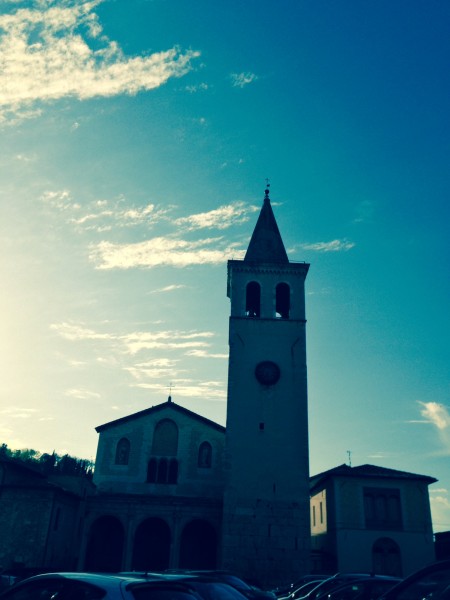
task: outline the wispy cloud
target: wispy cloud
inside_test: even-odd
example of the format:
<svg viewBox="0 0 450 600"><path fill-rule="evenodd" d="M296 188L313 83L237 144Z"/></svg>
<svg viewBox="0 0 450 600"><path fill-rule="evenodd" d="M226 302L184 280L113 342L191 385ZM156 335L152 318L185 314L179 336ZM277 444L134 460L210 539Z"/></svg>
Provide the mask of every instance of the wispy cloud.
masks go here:
<svg viewBox="0 0 450 600"><path fill-rule="evenodd" d="M437 430L445 454L450 454L450 413L448 408L441 403L433 402L418 402L421 407L420 412L424 420L423 422L433 425Z"/></svg>
<svg viewBox="0 0 450 600"><path fill-rule="evenodd" d="M102 396L99 393L88 390L84 388L73 388L66 390L65 395L75 399L88 400L93 400L98 399Z"/></svg>
<svg viewBox="0 0 450 600"><path fill-rule="evenodd" d="M352 249L356 244L345 239L341 240L337 239L328 242L306 243L301 245L301 249L308 250L319 252L336 252L347 251Z"/></svg>
<svg viewBox="0 0 450 600"><path fill-rule="evenodd" d="M430 505L433 518L433 523L435 531L448 531L450 527L450 501L449 499L448 490L443 488L433 489L431 486L430 491Z"/></svg>
<svg viewBox="0 0 450 600"><path fill-rule="evenodd" d="M150 291L149 294L155 294L171 292L179 289L183 289L187 287L186 285L180 284L174 284Z"/></svg>
<svg viewBox="0 0 450 600"><path fill-rule="evenodd" d="M450 415L448 409L442 404L435 402L418 402L422 407L421 411L421 415L425 418L425 421L432 424L436 426L438 430L442 431L450 428Z"/></svg>
<svg viewBox="0 0 450 600"><path fill-rule="evenodd" d="M145 349L150 350L156 349L161 350L204 348L209 346L208 340L214 337L215 333L208 331L184 331L174 330L152 331L138 331L125 334L120 334L112 332L102 333L80 324L74 323L63 322L51 324L51 329L63 338L69 341L80 342L84 341L112 343L120 347L122 352L133 355Z"/></svg>
<svg viewBox="0 0 450 600"><path fill-rule="evenodd" d="M129 353L134 354L145 349L149 350L158 349L187 349L199 347L209 347L208 339L214 337L214 333L206 331L178 331L168 330L170 331L146 332L134 332L121 337L122 342L124 343Z"/></svg>
<svg viewBox="0 0 450 600"><path fill-rule="evenodd" d="M194 349L196 350L191 350L187 352L186 351L186 355L201 358L209 358L228 359L228 354L226 353L212 353L204 350L198 349Z"/></svg>
<svg viewBox="0 0 450 600"><path fill-rule="evenodd" d="M231 204L222 206L213 210L180 218L175 221L176 225L184 227L189 231L205 228L214 228L222 230L228 228L233 225L245 223L249 220L249 215L259 210L259 207L247 205L242 202L236 202Z"/></svg>
<svg viewBox="0 0 450 600"><path fill-rule="evenodd" d="M177 397L192 398L206 398L209 400L213 400L226 401L226 389L222 381L206 381L200 382L189 379L173 379L173 389ZM159 392L163 392L167 390L167 385L149 382L147 383L139 383L135 385L138 387Z"/></svg>
<svg viewBox="0 0 450 600"><path fill-rule="evenodd" d="M35 0L31 8L22 8L12 5L9 13L0 16L0 119L5 119L30 108L34 102L52 100L70 96L82 99L113 96L119 94L135 94L141 91L154 89L166 83L170 78L184 76L192 67L192 61L199 56L199 52L175 47L149 55L126 57L117 43L104 36L95 8L104 0L62 0L56 5L50 0Z"/></svg>
<svg viewBox="0 0 450 600"><path fill-rule="evenodd" d="M235 244L226 244L222 238L208 238L192 241L167 237L157 237L143 242L124 244L115 244L107 241L91 246L90 259L97 269L126 269L139 267L150 268L161 266L185 267L190 265L213 264L221 264L232 256L236 258L243 256L244 251Z"/></svg>
<svg viewBox="0 0 450 600"><path fill-rule="evenodd" d="M233 87L239 87L241 88L258 80L258 76L256 74L249 72L243 72L239 73L231 73L230 77Z"/></svg>
<svg viewBox="0 0 450 600"><path fill-rule="evenodd" d="M207 83L203 82L202 83L195 85L190 85L185 88L189 93L195 93L200 91L204 91L208 90L209 87Z"/></svg>
<svg viewBox="0 0 450 600"><path fill-rule="evenodd" d="M38 412L36 408L17 407L7 407L1 410L0 414L4 415L10 418L24 419L28 419L34 416Z"/></svg>
<svg viewBox="0 0 450 600"><path fill-rule="evenodd" d="M100 233L116 229L133 227L144 224L148 226L153 225L167 219L173 207L169 206L158 206L152 203L141 206L135 206L128 204L126 198L122 196L114 199L98 199L84 206L74 200L69 190L47 190L39 196L43 204L63 214L66 222L71 225L78 231L94 231Z"/></svg>

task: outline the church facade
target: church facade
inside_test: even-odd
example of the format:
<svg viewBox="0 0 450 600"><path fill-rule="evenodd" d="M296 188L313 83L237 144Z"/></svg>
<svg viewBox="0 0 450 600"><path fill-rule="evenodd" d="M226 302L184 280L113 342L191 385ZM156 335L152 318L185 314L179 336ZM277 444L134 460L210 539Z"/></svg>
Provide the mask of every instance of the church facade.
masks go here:
<svg viewBox="0 0 450 600"><path fill-rule="evenodd" d="M94 478L98 493L90 500L79 567L91 570L159 570L169 568L224 568L265 585L281 583L310 570L310 532L305 297L304 284L309 264L289 262L272 209L268 189L244 259L228 261L228 295L230 299L228 399L226 428L176 404L171 400L98 427L99 439Z"/></svg>
<svg viewBox="0 0 450 600"><path fill-rule="evenodd" d="M26 574L35 570L154 571L169 569L225 569L265 587L289 583L307 572L368 572L404 576L435 559L428 487L435 478L367 465L352 467L343 465L309 478L305 298L304 286L309 264L289 262L267 192L244 259L228 261L228 295L230 299L228 395L226 428L173 402L171 397L165 402L96 427L99 436L93 486L87 479L43 475L16 460L0 456L0 567Z"/></svg>

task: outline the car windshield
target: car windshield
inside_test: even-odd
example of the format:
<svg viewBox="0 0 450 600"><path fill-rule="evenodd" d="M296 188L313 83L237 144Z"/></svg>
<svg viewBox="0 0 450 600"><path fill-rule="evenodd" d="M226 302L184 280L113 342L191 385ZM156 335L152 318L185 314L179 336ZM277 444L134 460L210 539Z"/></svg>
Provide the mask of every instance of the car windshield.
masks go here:
<svg viewBox="0 0 450 600"><path fill-rule="evenodd" d="M244 596L237 590L228 584L221 582L208 582L196 581L188 582L201 596L205 600L245 600Z"/></svg>
<svg viewBox="0 0 450 600"><path fill-rule="evenodd" d="M440 570L442 571L432 572L416 581L411 582L411 584L403 589L399 589L398 593L392 596L393 600L450 600L450 570Z"/></svg>

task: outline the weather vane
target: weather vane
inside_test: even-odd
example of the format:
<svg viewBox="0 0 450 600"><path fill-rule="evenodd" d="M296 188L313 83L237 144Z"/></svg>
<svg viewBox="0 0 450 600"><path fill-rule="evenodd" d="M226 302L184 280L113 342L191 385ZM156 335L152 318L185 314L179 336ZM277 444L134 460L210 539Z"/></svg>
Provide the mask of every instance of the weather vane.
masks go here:
<svg viewBox="0 0 450 600"><path fill-rule="evenodd" d="M267 178L265 179L266 183L265 196L265 200L269 200L269 190L270 186L269 179Z"/></svg>

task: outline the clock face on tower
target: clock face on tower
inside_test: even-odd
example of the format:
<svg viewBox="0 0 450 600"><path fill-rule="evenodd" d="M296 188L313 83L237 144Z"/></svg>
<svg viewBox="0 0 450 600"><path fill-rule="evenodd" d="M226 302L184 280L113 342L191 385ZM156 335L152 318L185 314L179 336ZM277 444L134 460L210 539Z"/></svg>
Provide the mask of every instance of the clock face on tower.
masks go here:
<svg viewBox="0 0 450 600"><path fill-rule="evenodd" d="M277 383L280 377L280 370L279 366L275 363L271 361L263 361L258 364L255 369L255 375L257 379L261 384L266 385L273 385Z"/></svg>

